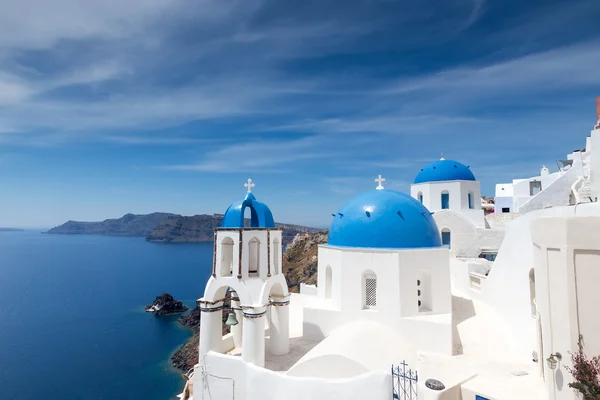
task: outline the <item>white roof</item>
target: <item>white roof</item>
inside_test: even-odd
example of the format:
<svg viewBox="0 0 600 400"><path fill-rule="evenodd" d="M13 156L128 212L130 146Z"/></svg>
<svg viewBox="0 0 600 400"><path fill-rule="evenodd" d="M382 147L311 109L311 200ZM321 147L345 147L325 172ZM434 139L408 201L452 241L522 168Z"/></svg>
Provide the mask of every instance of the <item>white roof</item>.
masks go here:
<svg viewBox="0 0 600 400"><path fill-rule="evenodd" d="M495 193L495 197L513 197L513 185L514 184L511 183L507 184L497 184L496 187Z"/></svg>
<svg viewBox="0 0 600 400"><path fill-rule="evenodd" d="M294 376L308 376L334 378L343 378L355 376L369 371L385 369L403 360L414 364L417 352L412 345L391 328L376 322L365 320L359 320L340 326L299 360L286 374Z"/></svg>

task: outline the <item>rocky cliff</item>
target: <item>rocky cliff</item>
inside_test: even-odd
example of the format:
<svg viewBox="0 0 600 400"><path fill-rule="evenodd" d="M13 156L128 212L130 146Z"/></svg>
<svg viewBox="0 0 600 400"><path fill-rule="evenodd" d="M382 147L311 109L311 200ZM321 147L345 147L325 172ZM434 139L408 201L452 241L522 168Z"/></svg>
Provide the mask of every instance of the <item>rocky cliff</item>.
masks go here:
<svg viewBox="0 0 600 400"><path fill-rule="evenodd" d="M166 243L180 243L187 242L196 243L213 241L213 230L220 226L223 218L222 214L186 216L167 213L154 213L145 215L127 214L119 219L110 219L100 222L91 222L69 221L46 232L50 234L94 234L120 236L145 236L147 241ZM306 232L314 232L318 229L297 225L276 223L276 227L284 227L283 240L284 245L293 239L296 234ZM250 226L250 220L246 219L246 225Z"/></svg>
<svg viewBox="0 0 600 400"><path fill-rule="evenodd" d="M298 292L300 283L312 284L316 284L317 272L317 261L318 245L327 242L328 232L324 231L317 231L312 233L305 233L297 234L287 246L285 253L283 255L283 270L287 280L290 292ZM175 352L171 359L174 366L185 372L192 368L198 361L199 332L200 320L200 310L197 306L190 313L179 318L179 322L183 325L189 327L194 333L192 337L180 348ZM223 324L223 334L228 333L228 326ZM223 313L223 322L227 319L227 313Z"/></svg>
<svg viewBox="0 0 600 400"><path fill-rule="evenodd" d="M91 222L69 221L46 232L49 234L92 234L122 236L146 236L151 233L158 224L163 220L174 215L169 213L156 213L141 215L127 214L120 218L116 219L109 219L99 222Z"/></svg>
<svg viewBox="0 0 600 400"><path fill-rule="evenodd" d="M289 243L283 256L283 269L288 285L290 292L299 292L300 283L315 285L317 281L317 265L318 245L328 242L328 231L320 231L309 234L299 234Z"/></svg>

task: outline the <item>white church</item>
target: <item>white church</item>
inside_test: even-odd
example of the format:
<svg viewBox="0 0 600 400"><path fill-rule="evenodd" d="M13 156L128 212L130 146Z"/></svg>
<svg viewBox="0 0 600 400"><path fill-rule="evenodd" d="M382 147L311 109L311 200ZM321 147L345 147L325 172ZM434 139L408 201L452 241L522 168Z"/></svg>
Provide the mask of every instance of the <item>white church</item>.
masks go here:
<svg viewBox="0 0 600 400"><path fill-rule="evenodd" d="M600 301L600 206L596 201L600 193L600 155L600 111L597 125L585 142L585 150L569 154L558 173L542 169L540 176L497 186L496 212L484 216L479 183L470 167L444 157L418 170L409 195L385 188L381 175L374 189L357 195L332 215L328 243L319 246L317 286L302 285L300 293L290 294L282 268L282 230L276 227L269 207L256 199L252 191L254 184L248 179L246 197L228 207L221 227L215 230L213 272L198 303L202 310L198 363L190 373L181 399L245 400L356 399L386 400L391 399L504 400L535 399L572 400L580 398L568 385L573 379L565 367L571 366L570 353L577 351L578 336L583 335L588 356L600 355L600 319L595 311ZM223 315L232 331L223 336ZM252 217L250 227L243 223L247 209ZM536 189L521 196L522 187Z"/></svg>

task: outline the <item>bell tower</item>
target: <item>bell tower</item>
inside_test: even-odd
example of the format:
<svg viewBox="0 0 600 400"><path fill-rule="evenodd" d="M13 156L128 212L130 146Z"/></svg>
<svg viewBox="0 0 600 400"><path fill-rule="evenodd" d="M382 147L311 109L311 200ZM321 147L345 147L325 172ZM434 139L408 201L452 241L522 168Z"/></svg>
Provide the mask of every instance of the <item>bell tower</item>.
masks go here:
<svg viewBox="0 0 600 400"><path fill-rule="evenodd" d="M221 226L214 231L214 249L212 275L208 282L202 299L198 300L201 310L200 359L210 351L216 351L224 353L241 350L243 360L264 367L265 350L277 355L286 354L289 350L289 295L286 281L281 269L282 261L282 228L277 228L270 210L265 204L257 201L252 191L254 184L251 178L244 184L248 192L243 200L232 204L226 211ZM225 336L221 336L223 312L228 314L227 324L231 326L231 333ZM267 326L269 336L268 347L265 343ZM245 218L246 210L250 210L250 219ZM230 306L224 305L229 294Z"/></svg>

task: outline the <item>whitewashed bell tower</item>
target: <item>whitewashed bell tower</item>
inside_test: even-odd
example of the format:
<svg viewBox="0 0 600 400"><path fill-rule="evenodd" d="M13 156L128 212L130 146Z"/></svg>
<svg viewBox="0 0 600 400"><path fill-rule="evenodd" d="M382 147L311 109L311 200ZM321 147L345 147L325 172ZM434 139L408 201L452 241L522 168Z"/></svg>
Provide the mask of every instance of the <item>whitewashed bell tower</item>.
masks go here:
<svg viewBox="0 0 600 400"><path fill-rule="evenodd" d="M240 350L244 361L260 366L264 366L265 358L265 350L277 355L289 353L289 294L286 280L282 272L282 228L277 228L270 210L265 204L257 201L252 193L254 185L251 178L244 184L248 192L243 200L232 204L225 213L221 227L214 229L214 253L212 275L205 288L204 297L197 301L201 308L200 359L210 351L226 353L236 349ZM234 311L236 324L232 325L230 334L222 336L222 315ZM223 303L228 291L231 293L231 308L225 307ZM267 326L269 335L268 346L265 346ZM249 211L249 226L244 216Z"/></svg>

